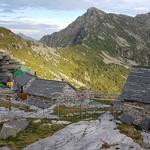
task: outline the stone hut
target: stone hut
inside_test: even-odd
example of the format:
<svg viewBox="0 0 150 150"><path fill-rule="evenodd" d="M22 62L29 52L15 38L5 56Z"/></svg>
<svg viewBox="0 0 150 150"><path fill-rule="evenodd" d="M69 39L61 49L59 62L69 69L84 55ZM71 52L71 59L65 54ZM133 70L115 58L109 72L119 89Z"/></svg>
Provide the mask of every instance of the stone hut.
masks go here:
<svg viewBox="0 0 150 150"><path fill-rule="evenodd" d="M20 77L16 77L14 81L14 83L13 90L16 91L21 92L21 90L24 90L20 88L24 87L22 88L25 88L27 85L28 84L30 83L28 82L35 78L35 75L32 74L28 72L23 73Z"/></svg>
<svg viewBox="0 0 150 150"><path fill-rule="evenodd" d="M38 78L36 78L26 86L24 91L28 94L28 100L27 100L29 104L37 106L41 108L47 108L56 103L56 102L60 102L60 103L66 100L73 100L76 96L76 90L73 86L66 82L61 81L49 80L42 79Z"/></svg>
<svg viewBox="0 0 150 150"><path fill-rule="evenodd" d="M34 105L41 108L47 108L57 102L61 102L60 103L67 100L71 101L76 99L77 97L76 88L70 84L66 82L63 81L49 80L42 79L34 75L27 72L20 76L20 77L15 79L13 89L18 93L23 92L21 93L27 94L27 100L26 102L31 105Z"/></svg>
<svg viewBox="0 0 150 150"><path fill-rule="evenodd" d="M121 94L118 100L114 103L114 107L122 112L122 114L120 117L121 121L128 124L133 124L137 125L146 130L150 130L150 68L148 67L133 66L130 71L128 78L125 84Z"/></svg>

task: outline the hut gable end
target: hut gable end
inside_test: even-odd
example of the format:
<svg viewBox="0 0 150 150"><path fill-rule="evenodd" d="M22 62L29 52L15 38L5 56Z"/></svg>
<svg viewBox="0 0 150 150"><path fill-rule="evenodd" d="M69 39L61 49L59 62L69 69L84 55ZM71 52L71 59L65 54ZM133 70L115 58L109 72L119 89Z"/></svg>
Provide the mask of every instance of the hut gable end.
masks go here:
<svg viewBox="0 0 150 150"><path fill-rule="evenodd" d="M143 103L150 104L150 68L146 67L137 67L135 66L131 68L128 78L126 82L123 90L120 96L120 100L126 101L130 101Z"/></svg>

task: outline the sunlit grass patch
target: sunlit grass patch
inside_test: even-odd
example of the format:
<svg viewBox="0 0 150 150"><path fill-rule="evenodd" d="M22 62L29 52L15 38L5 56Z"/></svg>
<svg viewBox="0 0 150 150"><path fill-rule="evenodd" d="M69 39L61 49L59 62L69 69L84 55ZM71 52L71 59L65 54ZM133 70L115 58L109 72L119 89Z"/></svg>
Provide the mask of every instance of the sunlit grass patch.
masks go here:
<svg viewBox="0 0 150 150"><path fill-rule="evenodd" d="M128 136L129 137L130 137L137 143L143 147L145 146L143 145L145 145L142 137L139 131L138 131L133 127L135 126L123 124L119 124L118 127L118 128L120 131L122 133Z"/></svg>
<svg viewBox="0 0 150 150"><path fill-rule="evenodd" d="M114 100L102 100L95 98L97 99L92 98L91 101L96 103L101 104L112 105L113 104Z"/></svg>

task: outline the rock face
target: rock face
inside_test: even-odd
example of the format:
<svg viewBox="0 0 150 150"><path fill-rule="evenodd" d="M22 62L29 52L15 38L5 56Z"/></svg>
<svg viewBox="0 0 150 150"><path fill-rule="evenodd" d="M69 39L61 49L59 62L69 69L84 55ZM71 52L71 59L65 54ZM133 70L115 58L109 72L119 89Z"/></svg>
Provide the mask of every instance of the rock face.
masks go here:
<svg viewBox="0 0 150 150"><path fill-rule="evenodd" d="M20 131L25 129L28 125L28 124L27 120L23 119L19 120L18 120L10 122L4 123L2 129L0 133L0 138L3 139L7 139L9 137L15 137L18 132L20 132Z"/></svg>
<svg viewBox="0 0 150 150"><path fill-rule="evenodd" d="M134 120L135 120L134 117L128 114L123 114L120 116L120 120L124 123L128 124L129 125L133 124Z"/></svg>
<svg viewBox="0 0 150 150"><path fill-rule="evenodd" d="M50 47L70 47L80 45L82 45L90 49L90 48L107 51L110 54L114 56L119 56L133 60L138 63L143 65L144 64L149 65L150 63L149 46L150 48L150 13L139 15L132 17L124 15L113 14L109 14L95 8L89 8L85 14L79 17L71 24L66 28L58 32L43 37L40 41Z"/></svg>
<svg viewBox="0 0 150 150"><path fill-rule="evenodd" d="M113 119L114 119L112 115L110 113L106 113L104 114L103 114L100 120L92 121L82 121L78 123L72 124L54 134L54 135L47 138L34 143L30 145L23 149L24 150L98 150L102 149L102 145L106 143L111 147L108 149L114 150L118 149L125 150L130 149L131 146L133 150L141 150L143 149L130 138L125 135L121 134L116 128L116 123L114 123Z"/></svg>
<svg viewBox="0 0 150 150"><path fill-rule="evenodd" d="M150 129L150 118L149 120L150 112L150 105L148 104L141 103L137 102L128 102L120 101L116 101L114 104L114 109L115 109L119 112L121 112L121 116L120 117L121 121L127 124L133 124L139 126L143 129L149 131Z"/></svg>
<svg viewBox="0 0 150 150"><path fill-rule="evenodd" d="M3 139L7 139L9 137L15 137L17 133L17 132L16 128L14 128L11 126L7 124L4 124L2 129L0 133L0 138Z"/></svg>
<svg viewBox="0 0 150 150"><path fill-rule="evenodd" d="M148 131L149 130L150 132L150 118L145 118L141 123L141 128L142 128Z"/></svg>

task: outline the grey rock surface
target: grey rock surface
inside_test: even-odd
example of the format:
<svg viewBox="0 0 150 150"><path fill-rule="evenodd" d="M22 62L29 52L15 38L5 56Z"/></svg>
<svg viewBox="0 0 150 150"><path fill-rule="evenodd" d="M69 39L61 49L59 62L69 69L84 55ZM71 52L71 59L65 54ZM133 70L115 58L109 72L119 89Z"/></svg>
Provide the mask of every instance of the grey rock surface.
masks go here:
<svg viewBox="0 0 150 150"><path fill-rule="evenodd" d="M53 34L42 37L40 41L50 47L60 48L61 47L70 47L80 45L84 46L86 48L93 48L102 49L106 51L112 55L123 57L127 60L131 60L135 62L135 64L137 63L149 65L150 64L149 55L149 47L150 45L149 40L150 36L149 32L150 28L150 13L139 15L133 17L125 15L121 15L109 13L104 12L96 8L89 8L86 13L79 17L72 23L64 29L58 32L53 33ZM90 44L94 42L94 45Z"/></svg>
<svg viewBox="0 0 150 150"><path fill-rule="evenodd" d="M120 133L118 129L116 129L117 126L112 115L109 113L104 113L100 119L101 120L89 121L83 121L76 123L70 125L54 134L54 135L49 137L42 140L40 140L30 145L23 149L24 150L100 150L102 146L105 142L112 146L109 148L112 150L116 150L116 145L122 150L126 150L130 149L131 146L133 150L143 150L143 148L142 148L130 138L125 135Z"/></svg>
<svg viewBox="0 0 150 150"><path fill-rule="evenodd" d="M124 113L120 116L120 119L122 122L127 124L130 125L134 122L134 117L128 114Z"/></svg>
<svg viewBox="0 0 150 150"><path fill-rule="evenodd" d="M5 123L4 122L2 129L0 133L0 139L7 139L9 137L16 137L17 131L17 129Z"/></svg>
<svg viewBox="0 0 150 150"><path fill-rule="evenodd" d="M141 128L146 130L149 131L150 129L150 118L145 118L141 123Z"/></svg>
<svg viewBox="0 0 150 150"><path fill-rule="evenodd" d="M150 150L150 132L141 132L141 134L143 138L143 140L146 146L147 150Z"/></svg>
<svg viewBox="0 0 150 150"><path fill-rule="evenodd" d="M28 121L25 119L18 119L20 120L16 120L4 123L0 133L0 138L3 139L7 139L9 137L16 137L16 134L22 130L24 130L28 125Z"/></svg>

